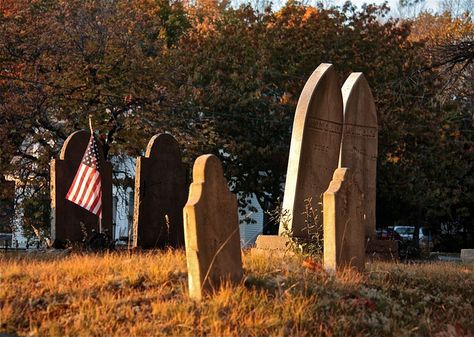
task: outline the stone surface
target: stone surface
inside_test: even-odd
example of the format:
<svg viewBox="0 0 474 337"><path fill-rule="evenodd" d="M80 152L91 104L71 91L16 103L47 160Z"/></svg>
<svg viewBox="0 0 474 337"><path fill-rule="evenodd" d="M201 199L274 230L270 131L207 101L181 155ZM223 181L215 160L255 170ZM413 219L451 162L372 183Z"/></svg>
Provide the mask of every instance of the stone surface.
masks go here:
<svg viewBox="0 0 474 337"><path fill-rule="evenodd" d="M289 240L289 238L281 236L275 235L259 235L256 240L256 247L260 249L275 250L280 250L284 251L289 249L287 245Z"/></svg>
<svg viewBox="0 0 474 337"><path fill-rule="evenodd" d="M303 238L310 238L311 234L305 228L305 200L311 198L313 208L319 213L321 209L320 201L331 180L332 175L338 164L342 129L343 113L342 97L336 74L331 64L321 64L313 73L306 83L298 102L294 119L283 203L283 210L288 213L288 229L296 236ZM279 230L280 235L286 230L282 220ZM323 221L319 218L319 222Z"/></svg>
<svg viewBox="0 0 474 337"><path fill-rule="evenodd" d="M195 162L193 170L193 181L190 187L188 200L183 210L189 288L190 296L195 299L200 300L205 293L218 288L223 281L239 282L243 276L239 231L237 204L236 196L229 191L219 159L213 155L201 155Z"/></svg>
<svg viewBox="0 0 474 337"><path fill-rule="evenodd" d="M134 247L150 248L177 247L184 246L184 235L182 211L187 199L186 169L181 160L181 151L178 143L170 134L161 134L155 136L150 140L144 157L138 157L136 164L135 191L133 229L133 239Z"/></svg>
<svg viewBox="0 0 474 337"><path fill-rule="evenodd" d="M83 223L89 236L91 235L92 229L99 230L99 218L81 207L73 203L65 198L79 167L90 137L90 132L84 131L77 131L70 135L65 142L62 148L59 159L53 159L50 164L51 170L51 181L50 185L51 205L51 233L52 241L59 240L63 242L69 240L72 242L81 242L84 236L79 223ZM102 191L102 230L112 233L112 168L110 163L105 161L101 145L101 143L96 139L99 151L99 162Z"/></svg>
<svg viewBox="0 0 474 337"><path fill-rule="evenodd" d="M8 181L3 178L3 176L0 176L0 233L12 233L12 224L14 212L15 194L15 181Z"/></svg>
<svg viewBox="0 0 474 337"><path fill-rule="evenodd" d="M256 247L251 249L251 255L263 255L270 258L272 256L283 256L294 255L294 252L288 247L289 239L288 237L276 235L259 235L256 240Z"/></svg>
<svg viewBox="0 0 474 337"><path fill-rule="evenodd" d="M461 249L461 254L460 254L462 262L465 263L474 263L474 249Z"/></svg>
<svg viewBox="0 0 474 337"><path fill-rule="evenodd" d="M352 73L345 82L342 88L342 93L344 105L344 122L341 146L340 162L339 167L345 167L350 168L358 185L361 188L363 196L363 204L364 224L366 231L366 237L375 238L376 220L375 216L376 194L377 145L378 133L377 115L374 100L369 86L363 74L361 73Z"/></svg>
<svg viewBox="0 0 474 337"><path fill-rule="evenodd" d="M366 257L371 260L392 261L399 261L399 245L398 241L390 240L381 240L370 238L366 242Z"/></svg>
<svg viewBox="0 0 474 337"><path fill-rule="evenodd" d="M326 270L333 271L346 267L353 267L360 271L364 270L365 258L365 232L363 222L362 203L361 192L351 172L348 168L338 168L334 173L333 179L325 193L323 199L323 205L324 225L323 229L324 237L324 266Z"/></svg>

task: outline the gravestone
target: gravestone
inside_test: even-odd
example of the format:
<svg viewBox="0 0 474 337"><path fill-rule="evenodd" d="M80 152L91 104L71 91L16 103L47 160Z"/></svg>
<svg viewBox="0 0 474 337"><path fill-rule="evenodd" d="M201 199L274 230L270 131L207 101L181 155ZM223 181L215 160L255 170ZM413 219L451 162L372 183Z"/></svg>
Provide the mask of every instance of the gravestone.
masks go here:
<svg viewBox="0 0 474 337"><path fill-rule="evenodd" d="M334 271L341 268L350 266L355 268L360 271L364 271L365 255L365 232L363 220L362 194L352 173L349 168L337 168L334 173L333 179L330 184L323 197L324 239L324 268L329 271Z"/></svg>
<svg viewBox="0 0 474 337"><path fill-rule="evenodd" d="M86 131L77 131L70 135L66 140L61 150L59 159L53 159L50 164L51 172L50 192L51 200L51 235L52 241L64 242L68 240L72 242L81 242L84 238L84 234L80 224L83 224L89 239L93 230L99 230L99 218L94 214L66 199L66 195L70 188L84 154L90 138L90 132ZM112 168L110 163L105 161L101 143L96 139L99 155L98 159L99 163L102 191L102 231L112 232Z"/></svg>
<svg viewBox="0 0 474 337"><path fill-rule="evenodd" d="M340 162L339 167L345 167L350 168L356 182L362 191L362 198L364 221L364 225L367 237L374 239L376 226L375 212L376 194L377 145L378 139L378 134L377 115L374 100L369 86L363 74L361 73L352 73L345 82L342 88L342 93L344 105L344 122L341 146Z"/></svg>
<svg viewBox="0 0 474 337"><path fill-rule="evenodd" d="M283 203L283 211L288 212L287 225L292 234L304 239L310 239L311 234L306 228L306 217L304 213L306 208L305 200L311 198L313 208L319 215L321 210L320 202L322 195L329 185L332 175L338 164L343 120L343 106L341 92L336 73L332 65L328 64L321 64L313 73L306 83L298 102L294 119ZM279 231L279 236L285 232L285 223L281 221ZM317 222L322 223L320 217Z"/></svg>
<svg viewBox="0 0 474 337"><path fill-rule="evenodd" d="M193 169L193 181L190 187L188 200L183 210L189 290L191 298L200 300L205 293L213 289L218 289L223 282L240 282L243 276L239 230L239 225L236 196L229 191L219 159L213 155L201 155L195 162Z"/></svg>
<svg viewBox="0 0 474 337"><path fill-rule="evenodd" d="M0 176L0 233L12 233L12 225L14 213L15 193L15 182L6 180L3 176Z"/></svg>
<svg viewBox="0 0 474 337"><path fill-rule="evenodd" d="M178 143L170 134L160 134L151 138L146 149L145 157L137 157L136 166L134 211L133 226L133 242L135 247L149 248L180 247L184 245L184 236L182 210L186 202L187 193L186 180L186 169L181 160L181 151Z"/></svg>
<svg viewBox="0 0 474 337"><path fill-rule="evenodd" d="M460 257L461 257L462 262L466 264L473 263L474 263L474 249L461 249Z"/></svg>

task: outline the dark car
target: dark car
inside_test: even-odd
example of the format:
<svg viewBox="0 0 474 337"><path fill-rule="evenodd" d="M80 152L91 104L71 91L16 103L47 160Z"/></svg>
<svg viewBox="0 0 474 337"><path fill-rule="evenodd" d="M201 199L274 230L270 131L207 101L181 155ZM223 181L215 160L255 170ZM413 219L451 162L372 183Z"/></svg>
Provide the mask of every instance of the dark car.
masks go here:
<svg viewBox="0 0 474 337"><path fill-rule="evenodd" d="M395 231L391 228L381 228L376 230L377 239L382 240L387 240L402 241L402 237Z"/></svg>

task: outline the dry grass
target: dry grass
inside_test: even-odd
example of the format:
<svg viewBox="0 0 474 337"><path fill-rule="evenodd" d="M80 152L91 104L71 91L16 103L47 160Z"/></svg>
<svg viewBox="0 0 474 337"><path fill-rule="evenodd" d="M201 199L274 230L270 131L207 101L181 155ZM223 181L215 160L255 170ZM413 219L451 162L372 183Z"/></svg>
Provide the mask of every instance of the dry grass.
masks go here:
<svg viewBox="0 0 474 337"><path fill-rule="evenodd" d="M170 251L129 256L122 254L98 255L77 255L47 260L0 258L0 332L19 335L52 336L149 336L154 335L275 336L471 336L474 332L474 268L455 264L439 263L416 265L375 263L368 265L368 271L362 275L348 270L331 277L317 268L306 268L298 257L284 258L267 258L244 255L246 281L236 287L225 286L201 303L195 303L187 297L187 279L184 253Z"/></svg>

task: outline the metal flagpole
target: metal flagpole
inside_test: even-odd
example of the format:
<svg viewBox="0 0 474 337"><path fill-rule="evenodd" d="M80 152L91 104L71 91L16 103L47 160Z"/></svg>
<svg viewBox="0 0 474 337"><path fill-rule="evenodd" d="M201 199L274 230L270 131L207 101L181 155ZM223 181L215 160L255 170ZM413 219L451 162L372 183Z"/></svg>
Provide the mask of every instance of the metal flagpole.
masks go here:
<svg viewBox="0 0 474 337"><path fill-rule="evenodd" d="M89 118L89 124L91 135L92 138L94 136L92 124L92 116L90 113ZM99 218L99 224L98 228L99 226L98 230L99 228L99 234L102 233L102 220L100 216ZM97 159L98 161L98 158Z"/></svg>

